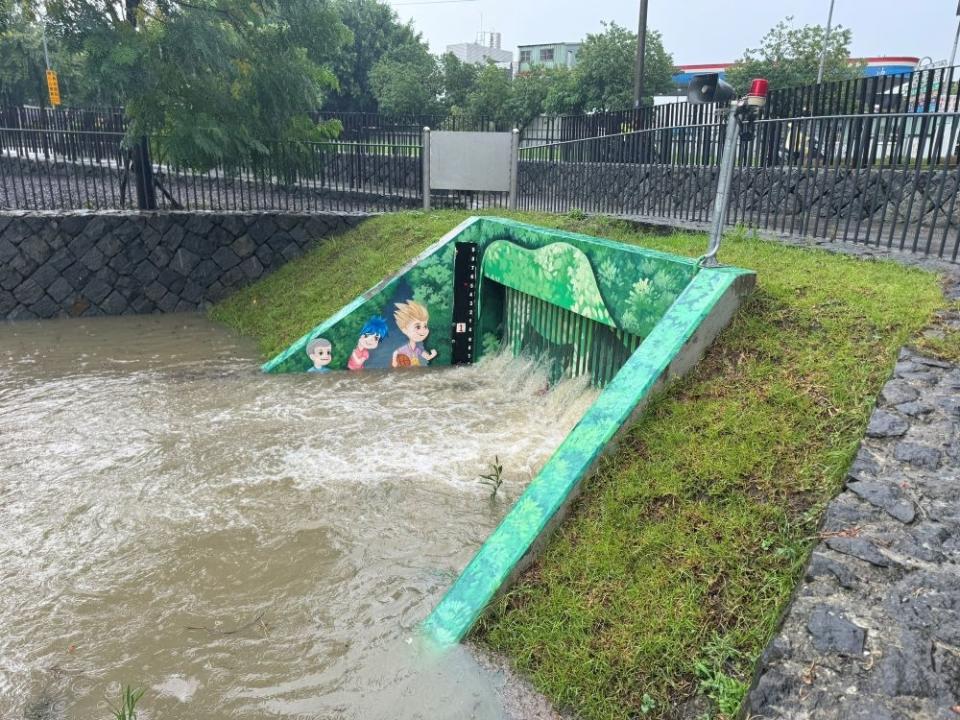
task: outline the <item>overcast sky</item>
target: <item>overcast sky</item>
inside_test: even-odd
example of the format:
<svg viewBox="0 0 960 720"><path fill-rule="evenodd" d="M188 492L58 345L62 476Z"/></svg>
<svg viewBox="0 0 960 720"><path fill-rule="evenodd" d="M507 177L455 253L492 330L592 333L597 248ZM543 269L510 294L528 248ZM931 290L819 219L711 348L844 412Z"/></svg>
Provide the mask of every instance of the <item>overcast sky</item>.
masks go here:
<svg viewBox="0 0 960 720"><path fill-rule="evenodd" d="M479 28L502 32L503 48L516 52L517 45L580 40L585 34L601 31L601 21L612 20L635 29L637 23L639 0L482 0L455 2L430 0L432 4L407 4L413 0L389 0L403 20L412 19L435 53L443 52L448 44L473 41ZM725 62L735 60L746 47L756 47L766 30L789 14L799 23L825 23L830 0L649 0L648 26L662 32L666 47L678 64ZM853 54L857 56L902 55L948 59L957 25L957 0L835 0L834 22L853 29Z"/></svg>

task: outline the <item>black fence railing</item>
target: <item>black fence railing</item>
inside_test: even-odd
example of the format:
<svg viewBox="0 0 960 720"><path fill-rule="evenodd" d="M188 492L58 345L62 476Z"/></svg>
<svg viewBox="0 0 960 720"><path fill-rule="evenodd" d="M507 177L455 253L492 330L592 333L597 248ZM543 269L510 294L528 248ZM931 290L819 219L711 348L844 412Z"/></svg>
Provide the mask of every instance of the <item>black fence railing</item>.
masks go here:
<svg viewBox="0 0 960 720"><path fill-rule="evenodd" d="M269 143L269 151L261 158L210 163L202 169L166 162L152 162L152 176L158 208L177 210L280 210L307 212L328 210L383 211L407 208L422 203L422 166L420 146L335 141L319 143ZM45 154L35 152L36 138L31 136L45 131L0 128L0 140L6 143L0 154L0 209L121 209L137 207L135 165L120 133L63 132L76 136L76 143L86 145L98 142L117 151L97 158L61 152L50 146ZM155 159L162 142L152 139ZM11 152L10 147L31 149Z"/></svg>
<svg viewBox="0 0 960 720"><path fill-rule="evenodd" d="M919 113L957 110L957 84L960 79L960 67L937 67L917 70L907 73L866 77L807 86L770 90L764 117L769 118L854 114L875 114L909 112Z"/></svg>
<svg viewBox="0 0 960 720"><path fill-rule="evenodd" d="M958 160L960 112L890 113L880 116L844 115L758 120L749 139L740 138L728 222L792 235L859 242L940 257L956 262L960 251L960 164ZM616 135L521 148L517 194L521 209L561 212L570 210L707 223L712 213L719 161L723 148L723 127L720 121L705 124L655 128Z"/></svg>

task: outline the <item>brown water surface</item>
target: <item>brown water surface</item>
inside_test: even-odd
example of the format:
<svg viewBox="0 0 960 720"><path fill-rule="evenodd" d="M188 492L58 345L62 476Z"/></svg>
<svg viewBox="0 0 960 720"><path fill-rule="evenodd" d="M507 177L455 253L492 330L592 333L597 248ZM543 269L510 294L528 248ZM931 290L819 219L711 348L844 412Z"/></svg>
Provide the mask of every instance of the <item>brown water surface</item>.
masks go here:
<svg viewBox="0 0 960 720"><path fill-rule="evenodd" d="M420 647L414 629L579 417L591 397L581 386L562 385L544 394L544 378L525 363L501 358L470 368L392 373L266 376L258 373L255 347L197 315L52 321L0 325L0 718L106 719L122 683L146 687L141 718L168 718L497 718L502 715L490 681L460 648L439 658ZM476 479L498 454L507 478L495 501Z"/></svg>

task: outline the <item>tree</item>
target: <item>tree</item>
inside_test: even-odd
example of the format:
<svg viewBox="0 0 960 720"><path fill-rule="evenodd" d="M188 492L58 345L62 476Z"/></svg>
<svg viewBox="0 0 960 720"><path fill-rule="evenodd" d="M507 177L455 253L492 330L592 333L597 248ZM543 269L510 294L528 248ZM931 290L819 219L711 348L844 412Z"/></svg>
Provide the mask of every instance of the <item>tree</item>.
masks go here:
<svg viewBox="0 0 960 720"><path fill-rule="evenodd" d="M511 94L511 81L506 71L489 62L479 71L476 83L466 102L465 115L470 121L476 125L488 120L501 124L508 124L511 120L506 110L507 102Z"/></svg>
<svg viewBox="0 0 960 720"><path fill-rule="evenodd" d="M764 37L759 48L746 50L744 54L726 73L726 80L741 93L749 89L750 80L761 76L769 81L771 88L777 89L816 84L821 52L824 46L825 28L819 25L792 26L792 17L788 17L772 28ZM862 66L856 63L851 63L849 49L852 37L851 31L838 26L830 32L824 68L824 81L846 80L861 76Z"/></svg>
<svg viewBox="0 0 960 720"><path fill-rule="evenodd" d="M441 111L439 99L442 82L442 77L435 57L430 54L426 46L419 43L398 47L379 60L370 72L369 83L376 99L379 111L388 114L435 114Z"/></svg>
<svg viewBox="0 0 960 720"><path fill-rule="evenodd" d="M452 53L449 52L440 57L443 91L443 102L448 109L457 108L461 109L465 107L470 93L474 90L481 68L479 64L463 62Z"/></svg>
<svg viewBox="0 0 960 720"><path fill-rule="evenodd" d="M551 71L551 82L543 104L543 112L552 115L558 115L576 113L582 110L583 103L576 73L569 68L561 67Z"/></svg>
<svg viewBox="0 0 960 720"><path fill-rule="evenodd" d="M612 22L604 25L604 32L597 34L588 34L577 56L576 75L582 109L588 111L628 109L633 106L633 79L637 39L636 34ZM664 49L660 33L648 29L645 50L644 88L651 95L668 92L672 89L673 58Z"/></svg>
<svg viewBox="0 0 960 720"><path fill-rule="evenodd" d="M329 0L260 0L254 4L243 0L157 0L147 3L142 0L50 0L50 26L63 44L83 59L84 73L93 86L111 88L126 109L130 138L151 134L167 160L201 169L222 162L243 162L275 156L276 142L323 140L337 133L339 125L313 123L309 116L336 87L336 78L324 62L350 35L338 18Z"/></svg>
<svg viewBox="0 0 960 720"><path fill-rule="evenodd" d="M377 99L370 81L370 74L376 64L391 53L405 47L422 45L421 38L410 23L401 23L395 11L387 4L378 0L336 0L335 8L340 20L352 32L352 38L345 45L333 48L329 58L330 65L339 82L339 89L329 97L327 104L328 109L343 111L374 112L378 110Z"/></svg>
<svg viewBox="0 0 960 720"><path fill-rule="evenodd" d="M513 80L509 93L504 102L503 114L508 118L512 125L522 132L533 120L544 112L544 106L554 80L553 72L539 68L534 68L530 71L520 75Z"/></svg>

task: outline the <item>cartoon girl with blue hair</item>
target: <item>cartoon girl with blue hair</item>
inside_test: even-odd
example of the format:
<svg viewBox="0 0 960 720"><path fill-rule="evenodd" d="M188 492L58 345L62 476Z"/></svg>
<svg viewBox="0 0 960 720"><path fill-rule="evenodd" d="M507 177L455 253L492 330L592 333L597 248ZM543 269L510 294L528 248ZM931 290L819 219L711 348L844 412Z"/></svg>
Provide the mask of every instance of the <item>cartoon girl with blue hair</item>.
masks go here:
<svg viewBox="0 0 960 720"><path fill-rule="evenodd" d="M378 347L381 341L387 337L388 333L387 323L382 316L374 316L367 321L361 330L357 345L349 357L347 365L348 369L354 371L359 371L363 369L365 363L369 358L370 352Z"/></svg>

